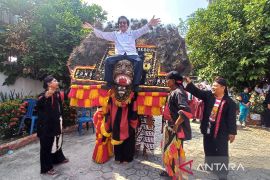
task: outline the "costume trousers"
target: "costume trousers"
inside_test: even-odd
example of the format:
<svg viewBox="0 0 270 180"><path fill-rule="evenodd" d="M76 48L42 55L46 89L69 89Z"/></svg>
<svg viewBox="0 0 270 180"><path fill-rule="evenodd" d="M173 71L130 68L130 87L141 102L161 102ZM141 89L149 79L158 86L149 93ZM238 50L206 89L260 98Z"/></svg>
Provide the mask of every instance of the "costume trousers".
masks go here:
<svg viewBox="0 0 270 180"><path fill-rule="evenodd" d="M66 159L62 151L62 148L61 148L54 153L50 153L52 152L52 148L54 141L54 137L40 137L40 157L41 173L45 173L53 168L53 164L57 164L62 162Z"/></svg>
<svg viewBox="0 0 270 180"><path fill-rule="evenodd" d="M135 131L131 131L133 132L130 132L130 136L125 140L124 141L123 143L119 145L115 145L114 148L115 157L115 161L125 162L129 162L133 161L133 159L135 151Z"/></svg>

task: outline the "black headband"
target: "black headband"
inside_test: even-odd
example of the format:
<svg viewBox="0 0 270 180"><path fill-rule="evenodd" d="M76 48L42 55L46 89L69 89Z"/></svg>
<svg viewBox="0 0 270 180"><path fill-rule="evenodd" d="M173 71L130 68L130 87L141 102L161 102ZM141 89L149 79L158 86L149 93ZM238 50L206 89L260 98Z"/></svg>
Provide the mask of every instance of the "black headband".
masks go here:
<svg viewBox="0 0 270 180"><path fill-rule="evenodd" d="M228 87L227 86L227 83L225 79L223 78L219 77L215 79L215 83L216 82L221 85L224 86Z"/></svg>
<svg viewBox="0 0 270 180"><path fill-rule="evenodd" d="M183 77L176 71L172 71L167 74L167 79L172 79L176 81L178 83L176 84L181 84L183 80Z"/></svg>

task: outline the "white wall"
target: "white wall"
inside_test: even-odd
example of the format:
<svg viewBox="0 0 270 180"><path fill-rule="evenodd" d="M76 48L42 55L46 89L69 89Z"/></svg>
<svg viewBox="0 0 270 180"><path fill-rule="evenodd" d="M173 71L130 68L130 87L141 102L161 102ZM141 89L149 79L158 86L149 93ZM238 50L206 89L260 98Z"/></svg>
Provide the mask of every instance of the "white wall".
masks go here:
<svg viewBox="0 0 270 180"><path fill-rule="evenodd" d="M10 91L15 89L16 94L17 93L21 93L22 92L24 96L31 95L35 96L42 92L44 90L42 86L43 86L42 82L37 80L33 80L29 78L18 78L14 84L9 86L4 86L2 85L6 77L3 73L0 72L0 92L6 93L10 94Z"/></svg>

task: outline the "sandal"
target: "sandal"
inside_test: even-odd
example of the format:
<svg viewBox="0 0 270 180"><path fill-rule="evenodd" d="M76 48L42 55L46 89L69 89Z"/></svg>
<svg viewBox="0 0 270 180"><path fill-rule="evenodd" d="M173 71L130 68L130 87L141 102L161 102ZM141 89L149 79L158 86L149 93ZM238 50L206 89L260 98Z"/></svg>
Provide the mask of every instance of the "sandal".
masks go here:
<svg viewBox="0 0 270 180"><path fill-rule="evenodd" d="M55 175L57 172L53 169L50 170L45 173L48 175Z"/></svg>
<svg viewBox="0 0 270 180"><path fill-rule="evenodd" d="M161 171L159 175L163 177L169 177L168 173L165 171Z"/></svg>

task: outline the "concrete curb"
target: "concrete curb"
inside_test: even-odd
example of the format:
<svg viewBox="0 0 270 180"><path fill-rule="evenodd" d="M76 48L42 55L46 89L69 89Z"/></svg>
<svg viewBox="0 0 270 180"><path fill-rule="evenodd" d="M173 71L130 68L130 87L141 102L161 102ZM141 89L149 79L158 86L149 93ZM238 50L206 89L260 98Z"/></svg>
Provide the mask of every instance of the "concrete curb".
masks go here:
<svg viewBox="0 0 270 180"><path fill-rule="evenodd" d="M13 150L18 149L35 141L38 140L37 134L35 132L34 134L18 139L14 141L10 142L0 145L0 156L4 155L5 154L10 150ZM63 128L63 133L69 133L74 131L77 130L77 125L73 125L73 126L68 127L64 129Z"/></svg>

